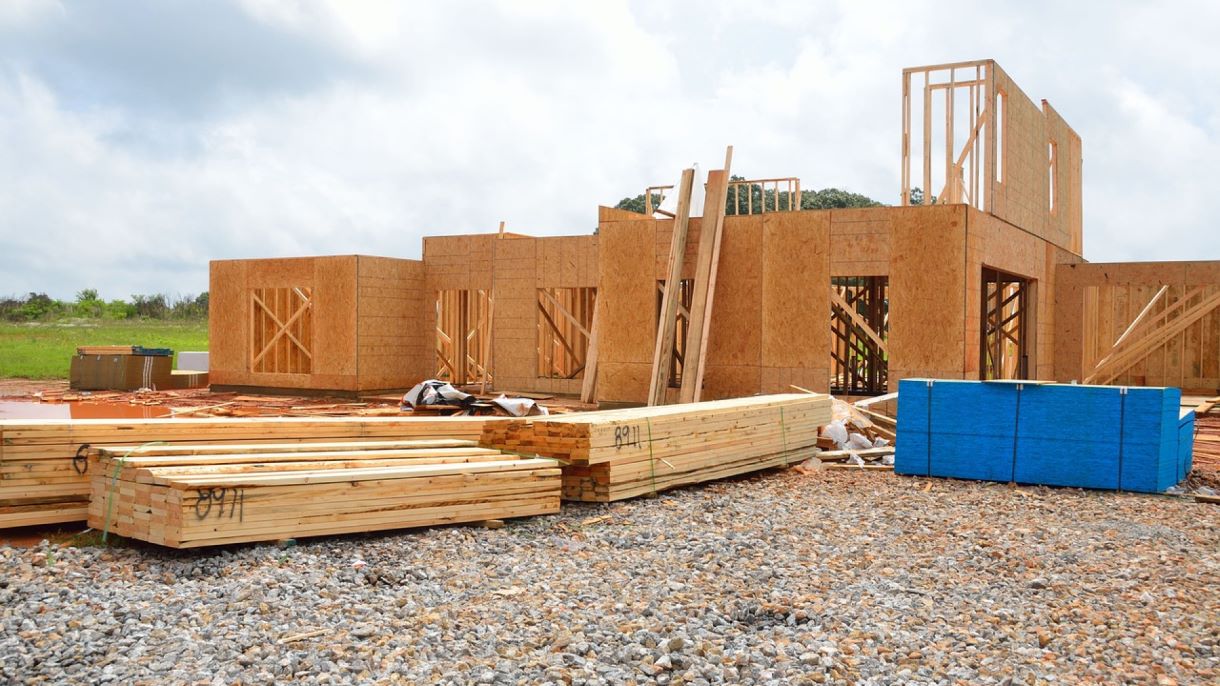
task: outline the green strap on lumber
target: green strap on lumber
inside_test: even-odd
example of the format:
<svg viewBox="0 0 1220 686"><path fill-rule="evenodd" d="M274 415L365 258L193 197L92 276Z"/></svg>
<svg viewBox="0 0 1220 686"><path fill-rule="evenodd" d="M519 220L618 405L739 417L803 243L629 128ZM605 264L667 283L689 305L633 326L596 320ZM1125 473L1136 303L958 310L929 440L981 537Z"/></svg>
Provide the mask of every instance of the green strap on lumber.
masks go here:
<svg viewBox="0 0 1220 686"><path fill-rule="evenodd" d="M648 446L650 461L649 463L650 467L651 489L652 487L651 495L657 495L655 465L656 460L653 449L653 439L651 429L651 424L650 417L645 417L648 434Z"/></svg>
<svg viewBox="0 0 1220 686"><path fill-rule="evenodd" d="M787 434L783 404L779 408L781 428L781 432L784 454L784 466L789 467L789 456Z"/></svg>
<svg viewBox="0 0 1220 686"><path fill-rule="evenodd" d="M116 459L114 468L107 491L106 515L103 521L103 533L102 538L103 542L107 541L110 525L112 521L112 511L114 491L117 486L117 481L119 474L126 459L133 453L153 445L163 445L168 444L164 441L152 441L143 444L128 451L121 457Z"/></svg>

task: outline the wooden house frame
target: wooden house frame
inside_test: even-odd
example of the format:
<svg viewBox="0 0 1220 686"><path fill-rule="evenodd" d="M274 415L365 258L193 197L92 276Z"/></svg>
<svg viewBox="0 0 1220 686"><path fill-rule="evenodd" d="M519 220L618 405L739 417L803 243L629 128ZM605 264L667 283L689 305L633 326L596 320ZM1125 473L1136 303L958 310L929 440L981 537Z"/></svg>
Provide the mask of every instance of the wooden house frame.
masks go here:
<svg viewBox="0 0 1220 686"><path fill-rule="evenodd" d="M688 378L703 379L696 390L705 399L787 391L792 386L851 395L895 390L900 378L1093 380L1102 383L1166 383L1202 388L1220 387L1220 268L1216 262L1158 265L1088 265L1082 259L1081 140L1045 100L1038 106L991 60L905 69L903 75L902 206L799 211L799 180L791 177L729 182L729 165L682 187L708 196L705 209L733 203L733 211L713 218L641 214L601 207L595 235L543 237L506 233L425 237L421 261L357 256L212 262L212 381L214 386L355 392L406 388L426 378L443 378L505 392L579 394L610 403L674 402L692 397ZM695 377L686 371L688 342L698 343ZM645 194L651 204L673 188L654 185Z"/></svg>

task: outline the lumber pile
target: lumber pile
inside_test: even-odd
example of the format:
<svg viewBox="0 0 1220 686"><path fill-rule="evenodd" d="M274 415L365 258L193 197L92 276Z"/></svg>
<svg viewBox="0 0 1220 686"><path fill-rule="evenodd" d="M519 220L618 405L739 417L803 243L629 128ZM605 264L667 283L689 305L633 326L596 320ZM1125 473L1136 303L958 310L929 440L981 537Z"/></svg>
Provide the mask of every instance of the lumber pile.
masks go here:
<svg viewBox="0 0 1220 686"><path fill-rule="evenodd" d="M90 451L97 464L92 472L88 522L94 529L172 547L181 548L415 527L555 513L560 509L560 469L554 460L513 456L463 440L418 440L351 443L172 446L117 446Z"/></svg>
<svg viewBox="0 0 1220 686"><path fill-rule="evenodd" d="M484 427L481 444L523 454L534 454L563 460L563 498L570 500L608 502L653 493L667 489L799 462L815 454L819 427L831 419L831 399L828 395L784 394L696 403L594 412L563 416L490 421Z"/></svg>
<svg viewBox="0 0 1220 686"><path fill-rule="evenodd" d="M0 420L0 528L80 521L86 520L89 491L87 449L114 445L137 445L154 441L169 444L266 443L293 443L425 438L478 439L483 418L343 417L311 417L307 418L201 418L110 420Z"/></svg>

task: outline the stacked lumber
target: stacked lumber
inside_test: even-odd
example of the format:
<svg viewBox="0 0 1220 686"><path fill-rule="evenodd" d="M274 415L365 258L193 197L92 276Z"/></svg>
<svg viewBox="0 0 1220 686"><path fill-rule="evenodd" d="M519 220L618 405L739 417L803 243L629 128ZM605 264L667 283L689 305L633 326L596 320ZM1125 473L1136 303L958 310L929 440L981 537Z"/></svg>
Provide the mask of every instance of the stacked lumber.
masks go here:
<svg viewBox="0 0 1220 686"><path fill-rule="evenodd" d="M1208 401L1209 405L1202 414L1196 409L1194 442L1193 447L1193 470L1200 472L1220 472L1220 409L1215 409L1220 398Z"/></svg>
<svg viewBox="0 0 1220 686"><path fill-rule="evenodd" d="M82 521L86 519L89 463L84 448L157 442L170 444L263 443L293 443L425 438L477 439L484 418L344 417L311 417L307 418L201 418L109 420L0 420L0 528Z"/></svg>
<svg viewBox="0 0 1220 686"><path fill-rule="evenodd" d="M90 451L97 463L92 472L88 522L94 529L172 547L181 548L415 527L556 513L560 505L560 469L554 460L511 456L466 440L419 440L312 444L161 446L117 446Z"/></svg>
<svg viewBox="0 0 1220 686"><path fill-rule="evenodd" d="M696 403L583 413L574 415L491 421L485 424L480 444L524 454L534 454L563 460L563 498L570 500L608 502L652 493L671 488L799 462L815 454L819 427L831 419L831 399L827 395L785 394Z"/></svg>

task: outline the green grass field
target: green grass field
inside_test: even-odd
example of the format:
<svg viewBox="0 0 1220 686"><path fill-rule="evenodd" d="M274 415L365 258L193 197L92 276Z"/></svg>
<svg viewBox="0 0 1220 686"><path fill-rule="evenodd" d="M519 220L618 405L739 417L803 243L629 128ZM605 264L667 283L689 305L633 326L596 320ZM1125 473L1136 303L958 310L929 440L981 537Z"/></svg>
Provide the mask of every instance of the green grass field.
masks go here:
<svg viewBox="0 0 1220 686"><path fill-rule="evenodd" d="M151 348L170 348L176 351L206 351L208 347L208 327L206 321L163 321L151 320L129 321L74 320L57 322L20 324L12 323L0 323L0 378L64 379L68 377L70 360L79 345L139 345Z"/></svg>

